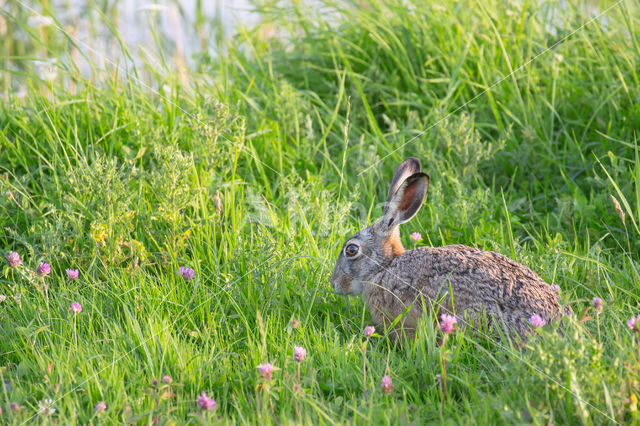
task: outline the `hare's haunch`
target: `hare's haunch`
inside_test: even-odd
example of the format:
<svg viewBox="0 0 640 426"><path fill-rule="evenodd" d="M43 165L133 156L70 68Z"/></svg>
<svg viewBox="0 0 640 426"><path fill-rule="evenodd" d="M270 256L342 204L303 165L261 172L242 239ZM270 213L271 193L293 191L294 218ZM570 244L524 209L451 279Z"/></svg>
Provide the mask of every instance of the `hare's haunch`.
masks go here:
<svg viewBox="0 0 640 426"><path fill-rule="evenodd" d="M362 230L347 240L340 252L331 280L336 292L347 295L363 294L364 300L376 322L381 325L388 325L411 306L398 325L410 338L414 335L416 325L422 314L422 307L437 307L447 313L455 313L460 326L477 325L479 320L486 318L490 325L498 325L523 337L531 327L527 319L537 314L547 322L563 314L563 310L550 286L530 269L500 254L460 245L441 247L422 247L412 250L405 250L400 240L398 227L416 215L425 199L430 177L421 172L420 160L410 157L400 164L392 180L382 218L374 224Z"/></svg>

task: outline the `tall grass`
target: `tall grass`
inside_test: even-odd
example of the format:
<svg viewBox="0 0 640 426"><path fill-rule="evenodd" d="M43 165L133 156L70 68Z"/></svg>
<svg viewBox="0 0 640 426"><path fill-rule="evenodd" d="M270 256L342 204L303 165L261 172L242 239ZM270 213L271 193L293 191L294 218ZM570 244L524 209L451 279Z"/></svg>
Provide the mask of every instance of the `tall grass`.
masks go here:
<svg viewBox="0 0 640 426"><path fill-rule="evenodd" d="M189 59L188 80L157 28L158 62L124 43L117 57L99 60L54 25L38 30L27 25L30 12L14 2L1 11L10 37L4 38L0 122L0 244L3 256L17 250L25 263L16 269L2 265L0 316L0 406L5 422L111 423L115 422L330 423L637 423L638 338L624 323L639 311L640 161L638 155L640 10L634 2L449 2L429 6L417 1L322 2L312 7L299 2L258 6L262 21L254 28L239 27L234 36ZM520 349L481 333L455 333L445 344L446 396L435 377L441 367L438 331L427 316L416 340L395 348L380 329L366 349L367 393L363 389L363 328L371 321L361 301L336 297L328 283L336 252L345 237L378 217L393 169L405 156L418 156L432 180L423 211L401 233L408 247L410 232L422 232L428 245L462 243L510 255L561 287L561 299L577 313L560 335L545 329ZM34 68L34 59L55 58L57 75L48 80ZM267 361L278 367L266 393L255 366ZM195 399L204 390L218 402L215 413L202 414ZM97 29L111 23L113 9L91 5ZM293 345L306 347L299 389ZM383 374L391 375L396 389L387 396L378 387ZM197 278L186 283L177 272L182 265L194 268ZM31 272L44 260L54 269L45 279ZM595 295L604 299L604 311L597 315L588 303ZM56 411L48 418L38 405L49 397ZM66 280L65 268L80 268L80 280ZM79 66L78 53L89 58L89 71ZM73 316L68 307L77 300L84 310ZM93 412L99 401L106 401L105 413ZM591 18L612 5L605 17Z"/></svg>

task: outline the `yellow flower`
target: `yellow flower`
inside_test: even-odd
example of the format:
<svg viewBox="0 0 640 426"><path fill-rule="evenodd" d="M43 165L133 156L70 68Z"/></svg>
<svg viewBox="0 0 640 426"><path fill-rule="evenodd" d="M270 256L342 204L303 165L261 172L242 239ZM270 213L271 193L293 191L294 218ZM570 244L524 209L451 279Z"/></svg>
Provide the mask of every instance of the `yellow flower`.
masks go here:
<svg viewBox="0 0 640 426"><path fill-rule="evenodd" d="M101 223L97 223L93 222L91 226L90 235L93 240L98 244L102 244L105 245L105 240L107 236L107 228L105 224Z"/></svg>

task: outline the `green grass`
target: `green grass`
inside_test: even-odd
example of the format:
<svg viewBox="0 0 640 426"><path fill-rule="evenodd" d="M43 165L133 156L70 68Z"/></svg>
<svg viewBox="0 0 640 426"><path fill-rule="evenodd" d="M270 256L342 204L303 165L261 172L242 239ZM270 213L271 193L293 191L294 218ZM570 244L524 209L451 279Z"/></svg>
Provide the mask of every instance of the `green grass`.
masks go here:
<svg viewBox="0 0 640 426"><path fill-rule="evenodd" d="M18 250L25 264L14 270L3 264L0 278L0 366L0 407L4 423L210 423L499 423L570 424L638 423L639 339L624 323L640 309L640 154L637 130L640 126L640 10L634 1L622 1L593 23L594 2L453 2L428 7L417 1L325 2L322 11L298 4L260 6L263 22L256 28L239 28L235 36L192 58L187 82L173 64L175 53L150 20L163 61L121 59L121 67L95 57L85 74L71 62L74 51L94 56L53 26L35 30L26 24L30 12L14 2L0 13L8 31L0 51L0 242L2 256ZM480 333L454 333L441 348L433 316L426 317L416 340L394 348L382 329L366 344L367 392L363 392L363 329L371 320L361 300L337 297L328 282L338 248L347 236L379 217L394 168L406 156L418 156L432 179L427 201L419 215L401 230L407 247L411 231L421 232L430 246L460 243L508 254L562 288L561 297L577 314L559 335L547 329L520 349ZM34 71L34 58L58 57L58 78L48 83ZM195 401L203 390L218 401L215 413L202 416ZM92 25L103 28L115 11L92 4ZM579 322L594 295L604 299L604 312ZM265 388L255 366L268 361L279 368ZM309 355L302 365L299 391L293 345L305 346ZM41 260L51 263L52 274L42 280L32 273ZM56 412L50 417L38 414L38 402L50 397ZM176 271L182 264L194 268L197 278L186 284ZM445 356L447 384L444 398L435 375L441 373L441 356ZM393 378L395 390L387 396L378 388L384 373ZM80 268L80 280L66 280L65 268ZM136 49L122 44L121 58L136 58ZM68 307L75 300L84 306L81 314L73 316ZM173 384L151 386L164 375L172 376ZM616 212L611 195L619 200L625 221ZM104 414L93 413L100 400L108 405ZM601 11L615 3L600 2Z"/></svg>

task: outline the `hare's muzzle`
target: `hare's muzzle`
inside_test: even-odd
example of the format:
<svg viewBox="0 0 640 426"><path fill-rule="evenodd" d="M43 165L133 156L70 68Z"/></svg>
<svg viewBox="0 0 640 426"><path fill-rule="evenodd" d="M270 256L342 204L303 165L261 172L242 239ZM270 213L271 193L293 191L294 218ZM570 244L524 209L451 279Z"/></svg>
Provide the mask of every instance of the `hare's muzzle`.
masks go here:
<svg viewBox="0 0 640 426"><path fill-rule="evenodd" d="M333 287L335 292L341 295L345 295L354 296L359 295L362 291L362 286L360 280L352 280L349 276L342 274L336 274L334 273L331 278L331 283Z"/></svg>
<svg viewBox="0 0 640 426"><path fill-rule="evenodd" d="M343 295L347 294L350 286L350 279L342 272L337 265L331 276L330 281L332 285L335 292L339 294Z"/></svg>
<svg viewBox="0 0 640 426"><path fill-rule="evenodd" d="M339 290L337 273L338 271L334 269L334 270L330 279L330 282L335 292L340 293Z"/></svg>

